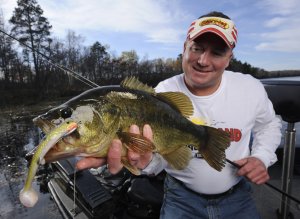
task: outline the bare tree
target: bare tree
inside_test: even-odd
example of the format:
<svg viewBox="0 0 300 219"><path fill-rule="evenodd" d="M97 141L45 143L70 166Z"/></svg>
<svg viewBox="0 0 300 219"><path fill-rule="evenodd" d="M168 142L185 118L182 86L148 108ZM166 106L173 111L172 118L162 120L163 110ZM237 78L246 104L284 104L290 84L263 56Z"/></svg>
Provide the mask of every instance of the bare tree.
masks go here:
<svg viewBox="0 0 300 219"><path fill-rule="evenodd" d="M52 27L49 23L47 19L43 15L43 11L35 0L18 0L17 5L10 20L13 26L12 32L17 39L22 43L26 44L32 48L31 53L34 65L35 74L36 74L35 80L37 89L42 87L42 73L40 70L40 58L38 55L37 50L47 54L47 50L50 40L51 42L50 34L50 30ZM25 51L29 49L22 44L20 45L24 48Z"/></svg>
<svg viewBox="0 0 300 219"><path fill-rule="evenodd" d="M17 53L13 50L13 46L12 39L10 38L2 32L0 32L0 74L3 74L4 80L4 86L8 86L10 82L12 82L13 73L12 68L14 61L17 57ZM5 26L5 24L2 12L0 9L0 29L5 32L8 32Z"/></svg>

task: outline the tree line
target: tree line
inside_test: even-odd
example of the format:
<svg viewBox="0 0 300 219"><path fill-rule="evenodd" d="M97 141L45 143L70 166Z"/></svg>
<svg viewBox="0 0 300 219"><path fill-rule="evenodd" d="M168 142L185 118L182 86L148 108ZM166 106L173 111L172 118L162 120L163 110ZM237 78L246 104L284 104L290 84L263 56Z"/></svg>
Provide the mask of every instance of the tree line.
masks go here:
<svg viewBox="0 0 300 219"><path fill-rule="evenodd" d="M92 87L85 78L99 85L119 84L122 79L127 76L136 76L142 81L154 87L159 81L182 72L181 62L183 57L180 53L176 59L170 58L165 59L160 58L149 60L145 57L140 59L135 50L127 51L122 52L118 57L109 52L109 45L104 45L97 41L88 47L83 45L84 40L82 36L77 34L73 31L69 30L64 40L61 40L51 36L50 32L52 27L47 18L43 15L43 11L36 0L18 0L17 5L9 21L11 29L9 29L5 22L2 14L0 14L0 105L13 103L33 96L35 100L55 98L54 97L71 95ZM269 73L262 69L256 68L247 63L243 63L233 58L228 68L230 70L251 74L257 77L264 77ZM12 38L4 33L8 33L14 38Z"/></svg>

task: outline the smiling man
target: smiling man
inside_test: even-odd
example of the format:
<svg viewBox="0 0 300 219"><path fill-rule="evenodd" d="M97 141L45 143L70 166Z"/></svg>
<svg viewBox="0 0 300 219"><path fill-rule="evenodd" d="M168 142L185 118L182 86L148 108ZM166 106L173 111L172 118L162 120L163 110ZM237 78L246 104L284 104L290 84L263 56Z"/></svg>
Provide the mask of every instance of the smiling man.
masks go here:
<svg viewBox="0 0 300 219"><path fill-rule="evenodd" d="M281 121L276 116L272 105L261 83L250 75L226 71L233 54L233 50L237 42L237 31L233 21L223 13L217 12L211 12L194 21L190 26L184 46L182 66L184 73L160 82L156 88L156 92L167 92L172 91L185 93L193 103L194 113L190 120L195 121L201 121L205 124L228 132L231 136L231 145L226 151L226 157L242 167L238 170L230 164L226 164L225 168L219 172L209 166L194 147L190 147L193 157L186 168L182 170L176 170L169 166L159 154L153 153L142 155L129 151L127 161L141 169L144 174L157 174L164 168L167 173L165 181L165 194L160 217L164 219L175 218L215 218L234 219L247 218L251 219L260 218L251 195L251 187L248 181L258 184L262 184L269 180L268 167L278 160L275 153L281 139ZM112 172L120 169L120 142L114 141L110 150L107 162ZM95 160L84 160L80 163L81 168L95 166ZM143 129L144 136L152 139L152 130L147 124ZM139 133L138 127L132 125L131 132Z"/></svg>
<svg viewBox="0 0 300 219"><path fill-rule="evenodd" d="M165 198L161 213L161 218L200 218L260 218L250 193L251 188L245 178L257 184L262 184L269 179L267 168L276 161L275 151L280 142L281 129L281 122L275 115L272 105L267 96L262 84L257 80L249 75L227 71L226 70L233 55L233 50L237 42L237 31L233 21L225 15L219 12L213 12L199 18L192 23L188 31L187 38L184 44L183 59L182 64L184 73L161 82L156 88L156 92L177 91L184 92L191 100L195 109L193 117L203 119L207 125L216 127L230 133L232 142L226 153L227 158L235 161L242 166L238 171L229 164L219 173L208 166L204 160L196 156L197 152L186 169L179 171L166 167L167 175L165 183ZM151 163L144 171L149 173L155 172L154 163L160 163L156 154ZM253 134L252 150L250 150L250 135Z"/></svg>

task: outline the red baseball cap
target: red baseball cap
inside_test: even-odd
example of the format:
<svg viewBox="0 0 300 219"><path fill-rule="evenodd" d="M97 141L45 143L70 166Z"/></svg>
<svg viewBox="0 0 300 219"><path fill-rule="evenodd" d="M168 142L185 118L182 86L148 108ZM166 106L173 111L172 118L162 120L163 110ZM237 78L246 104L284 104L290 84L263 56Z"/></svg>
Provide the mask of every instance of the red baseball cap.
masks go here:
<svg viewBox="0 0 300 219"><path fill-rule="evenodd" d="M189 40L193 40L205 33L210 32L216 34L222 38L229 47L230 48L234 48L237 42L237 30L235 26L233 21L229 19L218 17L205 17L197 19L193 22L192 23L188 31L187 38Z"/></svg>

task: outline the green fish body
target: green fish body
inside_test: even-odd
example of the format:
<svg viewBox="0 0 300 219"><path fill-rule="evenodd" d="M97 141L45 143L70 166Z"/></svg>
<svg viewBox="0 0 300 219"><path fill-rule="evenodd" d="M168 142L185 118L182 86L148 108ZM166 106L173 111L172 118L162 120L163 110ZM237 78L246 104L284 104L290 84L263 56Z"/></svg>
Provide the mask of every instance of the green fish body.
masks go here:
<svg viewBox="0 0 300 219"><path fill-rule="evenodd" d="M78 127L74 132L60 141L48 151L45 157L46 162L51 162L65 157L76 156L106 157L112 139L119 138L123 144L122 162L131 172L138 175L140 171L129 164L126 154L128 148L141 154L151 151L161 154L172 167L176 169L184 169L188 164L192 156L188 145L193 145L210 165L217 170L220 171L225 164L225 150L230 144L230 139L227 133L211 127L193 124L188 118L193 114L193 107L191 102L187 96L182 93L178 92L155 93L154 89L140 82L134 78L128 78L122 82L121 86L111 86L101 87L89 90L42 115L34 119L34 123L42 129L47 136L57 126L66 120L70 119L76 123ZM129 128L133 123L141 127L145 124L149 124L153 131L153 142L140 135L134 134L128 132Z"/></svg>

